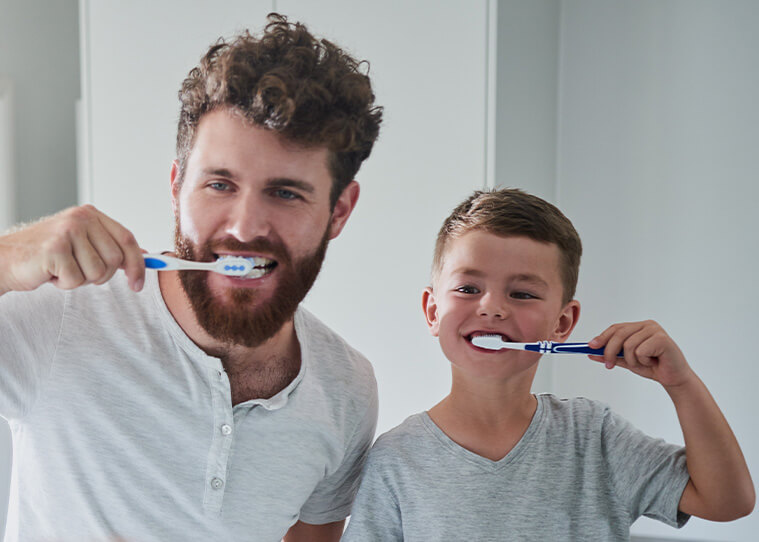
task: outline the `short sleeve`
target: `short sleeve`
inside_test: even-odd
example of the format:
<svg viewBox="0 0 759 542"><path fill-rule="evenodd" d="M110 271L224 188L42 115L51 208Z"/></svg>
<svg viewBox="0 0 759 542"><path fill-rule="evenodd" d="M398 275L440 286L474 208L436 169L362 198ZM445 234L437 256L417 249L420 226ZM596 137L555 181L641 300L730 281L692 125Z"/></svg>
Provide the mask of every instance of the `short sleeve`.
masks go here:
<svg viewBox="0 0 759 542"><path fill-rule="evenodd" d="M685 448L649 436L637 429L625 419L607 409L603 422L603 445L616 493L627 508L633 521L642 515L661 521L673 527L682 527L691 517L678 511L681 496L689 479L685 458Z"/></svg>
<svg viewBox="0 0 759 542"><path fill-rule="evenodd" d="M359 486L361 473L375 434L378 412L378 402L376 384L374 382L364 411L351 434L342 463L335 471L321 480L301 509L299 519L306 523L319 525L342 520L348 516Z"/></svg>
<svg viewBox="0 0 759 542"><path fill-rule="evenodd" d="M10 292L0 296L0 415L8 420L18 420L23 418L32 408L51 369L52 365L65 307L66 293L52 286L45 285L32 292Z"/></svg>
<svg viewBox="0 0 759 542"><path fill-rule="evenodd" d="M364 542L379 541L386 542L403 540L403 532L401 510L396 496L393 491L394 484L390 481L391 471L385 466L387 455L376 444L371 452L363 473L361 484L351 514L348 526L341 540L345 542Z"/></svg>

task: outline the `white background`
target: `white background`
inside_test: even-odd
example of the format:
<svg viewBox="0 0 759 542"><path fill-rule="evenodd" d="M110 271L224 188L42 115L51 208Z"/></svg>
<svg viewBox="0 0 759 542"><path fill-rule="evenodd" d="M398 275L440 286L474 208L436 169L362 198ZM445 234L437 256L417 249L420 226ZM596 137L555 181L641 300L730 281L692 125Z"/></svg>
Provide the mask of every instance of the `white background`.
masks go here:
<svg viewBox="0 0 759 542"><path fill-rule="evenodd" d="M81 199L92 201L134 230L145 249L158 250L170 247L171 223L167 174L173 151L179 82L212 40L247 26L257 30L272 7L307 23L314 32L337 41L359 57L370 59L378 102L386 107L385 124L373 155L358 174L363 194L347 229L330 247L324 270L305 304L372 360L380 388L380 432L440 400L449 386L447 363L426 331L420 308L420 290L426 285L432 245L439 224L456 203L486 183L487 143L495 147L496 184L522 187L557 203L575 223L586 245L577 294L584 311L574 339L589 339L613 321L657 318L682 347L694 368L711 389L738 436L755 476L759 476L759 438L751 401L759 374L749 341L759 321L755 313L759 297L752 272L757 263L756 173L759 79L759 4L751 1L683 0L542 0L497 2L497 48L488 50L488 3L484 0L392 2L278 0L273 2L227 1L221 11L217 2L82 2L82 79L86 156L80 187ZM645 431L677 443L682 441L672 405L659 386L618 370L610 372L580 357L543 360L534 390L602 399ZM695 519L681 532L647 520L636 523L633 533L704 540L753 540L759 525L756 514L731 524L713 524ZM487 105L488 60L497 59L496 109ZM495 120L495 138L488 136L488 122Z"/></svg>

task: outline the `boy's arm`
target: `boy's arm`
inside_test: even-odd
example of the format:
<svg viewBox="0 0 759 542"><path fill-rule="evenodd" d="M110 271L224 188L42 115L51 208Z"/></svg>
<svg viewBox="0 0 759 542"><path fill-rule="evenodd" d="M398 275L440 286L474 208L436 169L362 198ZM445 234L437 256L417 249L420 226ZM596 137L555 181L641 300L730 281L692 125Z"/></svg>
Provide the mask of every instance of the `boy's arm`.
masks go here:
<svg viewBox="0 0 759 542"><path fill-rule="evenodd" d="M713 521L728 521L750 514L754 507L755 495L753 483L740 447L721 411L704 384L690 367L678 346L655 321L615 324L591 341L590 346L595 348L606 347L604 356L590 356L594 361L604 362L607 368L624 367L639 375L655 380L663 386L674 403L685 440L687 465L690 478L679 503L679 511ZM615 356L624 349L624 359Z"/></svg>

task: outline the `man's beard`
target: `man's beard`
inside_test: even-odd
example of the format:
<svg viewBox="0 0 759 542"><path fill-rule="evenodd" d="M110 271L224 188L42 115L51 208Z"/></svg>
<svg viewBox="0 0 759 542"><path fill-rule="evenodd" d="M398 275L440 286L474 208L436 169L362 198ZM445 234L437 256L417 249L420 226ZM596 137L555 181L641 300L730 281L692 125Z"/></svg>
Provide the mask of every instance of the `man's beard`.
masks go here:
<svg viewBox="0 0 759 542"><path fill-rule="evenodd" d="M247 244L231 238L216 242L207 241L202 246L196 246L180 233L179 220L177 216L175 230L175 251L180 258L197 261L214 261L214 254L221 252L249 252L255 254L264 254L278 262L274 272L279 275L277 285L269 300L257 300L259 293L253 288L234 288L225 293L226 303L214 297L208 284L209 273L205 271L178 271L180 281L199 323L210 336L228 345L251 347L259 346L272 337L292 318L298 306L312 286L321 268L329 241L329 227L325 232L319 245L311 254L294 261L286 247L281 243L258 237Z"/></svg>

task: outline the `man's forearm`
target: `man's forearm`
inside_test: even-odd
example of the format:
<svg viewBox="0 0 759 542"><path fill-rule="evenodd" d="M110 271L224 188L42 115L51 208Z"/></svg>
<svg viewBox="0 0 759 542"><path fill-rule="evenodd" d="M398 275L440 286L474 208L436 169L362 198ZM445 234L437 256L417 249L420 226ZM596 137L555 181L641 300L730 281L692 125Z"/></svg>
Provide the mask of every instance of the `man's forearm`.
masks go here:
<svg viewBox="0 0 759 542"><path fill-rule="evenodd" d="M315 525L304 523L300 521L296 522L290 529L284 538L284 542L339 542L343 532L345 521L344 520L336 522L320 525Z"/></svg>

